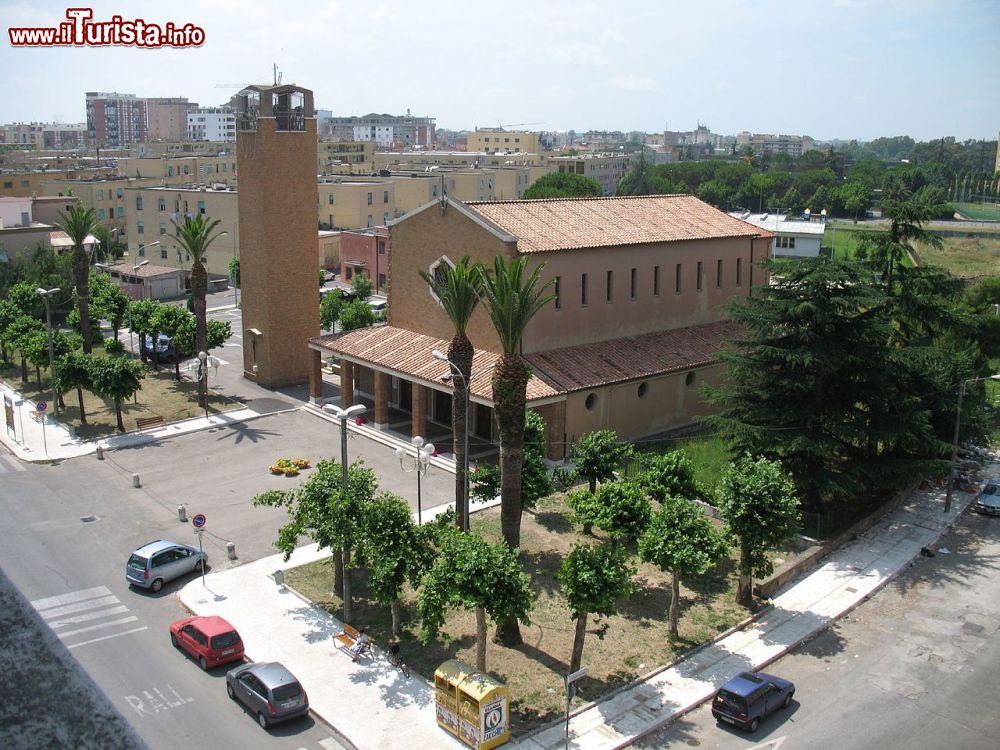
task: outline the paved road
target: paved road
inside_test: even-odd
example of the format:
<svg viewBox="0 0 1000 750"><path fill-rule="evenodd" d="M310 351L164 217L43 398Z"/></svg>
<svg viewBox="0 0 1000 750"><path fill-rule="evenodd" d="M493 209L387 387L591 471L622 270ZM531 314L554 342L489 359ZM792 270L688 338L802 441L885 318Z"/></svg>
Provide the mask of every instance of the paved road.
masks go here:
<svg viewBox="0 0 1000 750"><path fill-rule="evenodd" d="M939 545L953 552L920 559L896 580L832 628L767 668L794 681L798 690L791 710L773 715L753 736L715 723L707 704L639 744L645 748L689 747L794 750L801 748L864 748L868 750L938 750L945 747L966 750L997 750L1000 746L1000 713L997 709L1000 678L1000 519L969 515Z"/></svg>

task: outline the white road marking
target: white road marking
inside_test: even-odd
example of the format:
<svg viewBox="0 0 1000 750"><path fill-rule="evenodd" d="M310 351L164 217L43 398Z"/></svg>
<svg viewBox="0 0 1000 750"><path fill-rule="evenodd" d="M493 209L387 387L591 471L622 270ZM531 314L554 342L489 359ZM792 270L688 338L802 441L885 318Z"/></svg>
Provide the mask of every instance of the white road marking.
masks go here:
<svg viewBox="0 0 1000 750"><path fill-rule="evenodd" d="M110 594L98 598L58 607L50 608L40 612L43 618L47 620L63 615L86 611L118 604L121 601L116 597Z"/></svg>
<svg viewBox="0 0 1000 750"><path fill-rule="evenodd" d="M64 642L73 636L101 629L120 626L136 622L139 618L133 615L115 618L115 616L127 613L129 609L104 586L100 586L37 600L31 603L56 634ZM70 649L149 629L146 625L128 630L66 645ZM68 625L75 625L92 621L92 624L69 630L58 630Z"/></svg>
<svg viewBox="0 0 1000 750"><path fill-rule="evenodd" d="M139 620L136 615L127 617L94 625L63 632L58 634L60 638L64 638L81 633L87 632L106 627L133 622ZM122 607L123 610L127 611L127 608Z"/></svg>
<svg viewBox="0 0 1000 750"><path fill-rule="evenodd" d="M56 596L49 597L33 601L32 604L36 610L40 610L59 605L67 604L97 597L111 594L110 590L103 586L99 586Z"/></svg>
<svg viewBox="0 0 1000 750"><path fill-rule="evenodd" d="M167 696L158 688L154 687L152 692L144 689L142 696L136 695L125 696L125 701L140 715L150 715L185 705L194 701L193 697L183 697L169 684L164 688L174 695L173 699Z"/></svg>
<svg viewBox="0 0 1000 750"><path fill-rule="evenodd" d="M122 605L96 611L81 615L61 618L57 620L47 622L53 630L63 627L67 625L76 624L104 617L123 613L128 611L127 606Z"/></svg>
<svg viewBox="0 0 1000 750"><path fill-rule="evenodd" d="M68 649L73 649L81 646L86 645L133 633L139 632L148 629L145 625L142 627L94 639L73 644L67 646Z"/></svg>
<svg viewBox="0 0 1000 750"><path fill-rule="evenodd" d="M764 743L747 748L747 750L778 750L787 737L783 736L781 737L775 738Z"/></svg>

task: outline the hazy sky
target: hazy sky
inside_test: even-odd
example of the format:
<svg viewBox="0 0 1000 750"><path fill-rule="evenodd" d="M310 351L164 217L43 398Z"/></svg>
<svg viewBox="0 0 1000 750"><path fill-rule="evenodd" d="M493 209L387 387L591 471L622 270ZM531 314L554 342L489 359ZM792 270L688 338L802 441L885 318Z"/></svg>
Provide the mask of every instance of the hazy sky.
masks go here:
<svg viewBox="0 0 1000 750"><path fill-rule="evenodd" d="M239 84L272 82L272 63L277 63L285 81L314 90L317 106L343 116L377 112L434 116L439 127L458 129L503 125L535 130L692 130L700 121L717 133L755 132L805 134L818 139L862 139L905 134L923 141L943 136L995 139L1000 128L1000 2L996 0L734 0L595 2L584 0L531 0L404 2L393 0L236 0L96 3L94 20L108 20L114 15L156 23L193 24L204 29L206 42L197 49L77 48L13 48L6 28L53 26L66 19L64 2L0 2L5 34L0 53L4 82L0 121L85 121L85 90L130 92L142 96L185 96L207 107L227 100Z"/></svg>

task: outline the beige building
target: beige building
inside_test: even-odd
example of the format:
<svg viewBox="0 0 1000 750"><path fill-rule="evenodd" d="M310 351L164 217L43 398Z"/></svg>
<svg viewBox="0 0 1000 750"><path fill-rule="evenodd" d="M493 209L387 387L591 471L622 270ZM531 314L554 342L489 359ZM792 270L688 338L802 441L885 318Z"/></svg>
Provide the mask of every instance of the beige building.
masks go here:
<svg viewBox="0 0 1000 750"><path fill-rule="evenodd" d="M174 142L185 140L187 136L187 113L199 106L195 103L189 102L187 98L179 97L168 97L164 98L147 98L146 103L148 123L148 141Z"/></svg>
<svg viewBox="0 0 1000 750"><path fill-rule="evenodd" d="M601 186L605 196L610 196L614 194L617 184L630 168L630 157L626 155L614 154L586 154L572 157L552 157L547 161L553 172L566 172L585 176L596 180Z"/></svg>
<svg viewBox="0 0 1000 750"><path fill-rule="evenodd" d="M541 166L545 162L538 153L502 154L489 154L484 152L462 151L431 151L376 152L374 156L374 167L378 170L386 169L394 171L426 171L429 167L476 168L529 166Z"/></svg>
<svg viewBox="0 0 1000 750"><path fill-rule="evenodd" d="M536 314L522 340L522 351L533 373L527 389L528 406L545 418L548 458L564 459L583 433L610 428L629 441L683 426L710 409L698 393L702 383L719 383L723 372L713 358L739 331L725 318L725 303L736 297L744 297L769 280L757 263L770 256L771 233L729 216L688 195L596 199L516 201L465 204L451 199L431 203L390 224L388 324L310 339L315 374L310 384L313 399L323 398L318 362L325 355L340 359L342 407L363 398L374 403L373 422L379 430L388 427L390 409L409 413L411 434L427 435L427 421L449 425L451 387L441 382L449 366L431 358L432 350L446 350L454 330L426 285L415 281L421 269L431 274L465 255L490 266L497 254L509 261L526 256L530 269L539 263L556 299ZM472 317L467 333L475 348L470 418L472 440L494 440L489 370L502 351L485 309L479 308Z"/></svg>
<svg viewBox="0 0 1000 750"><path fill-rule="evenodd" d="M101 180L59 180L42 182L43 193L48 196L77 197L84 206L94 209L98 222L109 228L115 228L124 231L126 226L127 205L126 192L129 188L144 187L159 184L159 180L148 178L132 178L121 177Z"/></svg>
<svg viewBox="0 0 1000 750"><path fill-rule="evenodd" d="M317 174L363 172L373 168L374 143L367 141L360 141L328 142L320 141L317 145Z"/></svg>
<svg viewBox="0 0 1000 750"><path fill-rule="evenodd" d="M144 158L127 157L118 160L118 175L124 177L146 178L158 180L167 185L221 185L231 186L236 184L236 172L237 162L235 152L224 155L180 155Z"/></svg>
<svg viewBox="0 0 1000 750"><path fill-rule="evenodd" d="M199 155L212 156L231 152L235 153L232 143L206 141L202 142L181 142L155 142L135 144L130 145L125 156L137 158L157 158L165 156L195 156Z"/></svg>
<svg viewBox="0 0 1000 750"><path fill-rule="evenodd" d="M512 131L499 128L478 128L473 132L467 134L467 150L472 151L481 151L493 154L507 154L522 153L537 154L539 150L539 138L537 133L522 131Z"/></svg>
<svg viewBox="0 0 1000 750"><path fill-rule="evenodd" d="M83 168L55 168L53 169L5 170L0 174L0 196L17 197L29 197L42 194L46 183L61 180L84 180L91 181L91 178L105 178L114 176L114 170L110 168L95 168L91 169Z"/></svg>

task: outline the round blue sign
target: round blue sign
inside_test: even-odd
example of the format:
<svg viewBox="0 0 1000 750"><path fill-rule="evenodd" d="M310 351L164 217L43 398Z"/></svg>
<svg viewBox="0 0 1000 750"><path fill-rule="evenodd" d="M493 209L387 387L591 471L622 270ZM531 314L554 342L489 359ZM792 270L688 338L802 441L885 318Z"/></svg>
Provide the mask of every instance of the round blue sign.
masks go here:
<svg viewBox="0 0 1000 750"><path fill-rule="evenodd" d="M37 411L43 413L47 410L47 403L44 401L39 401L36 406Z"/></svg>
<svg viewBox="0 0 1000 750"><path fill-rule="evenodd" d="M192 524L194 528L199 529L203 528L206 524L207 520L205 514L195 514L192 519Z"/></svg>

